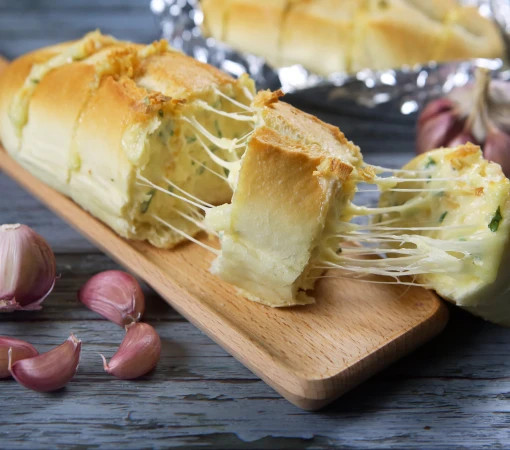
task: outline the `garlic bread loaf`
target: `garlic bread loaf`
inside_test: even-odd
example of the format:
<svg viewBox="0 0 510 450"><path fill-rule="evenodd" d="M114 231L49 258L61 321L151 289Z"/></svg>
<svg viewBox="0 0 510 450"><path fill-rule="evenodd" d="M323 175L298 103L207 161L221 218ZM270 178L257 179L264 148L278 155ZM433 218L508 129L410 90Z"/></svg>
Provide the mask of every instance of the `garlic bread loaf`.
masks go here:
<svg viewBox="0 0 510 450"><path fill-rule="evenodd" d="M219 233L222 252L212 265L212 272L239 288L246 298L275 307L312 303L313 299L304 291L313 288L314 280L308 276L313 272L313 264L329 221L341 219L343 206L351 199L355 192L354 173L361 169L362 158L358 147L349 142L337 128L326 124L314 117L278 100L279 93L260 92L251 105L258 118L254 133L249 140L234 182L234 192L231 204L223 205L207 211L205 223Z"/></svg>
<svg viewBox="0 0 510 450"><path fill-rule="evenodd" d="M245 122L232 120L220 112L235 111L238 105L249 104L254 91L254 84L247 76L235 80L220 71L171 49L165 41L142 45L125 42L94 32L77 41L35 51L14 61L0 76L0 140L9 154L40 179L70 197L125 238L150 241L154 245L168 248L201 230L197 217L203 203L220 204L230 200L231 189L224 179L223 169L215 164L194 137L191 122L219 138L241 139L252 127ZM240 146L230 151L211 146L211 150L226 160L237 159Z"/></svg>
<svg viewBox="0 0 510 450"><path fill-rule="evenodd" d="M441 61L479 57L504 57L504 42L496 24L480 15L475 7L462 6L455 0L342 0L280 0L276 1L242 0L202 0L205 34L225 43L240 51L250 52L266 58L269 63L275 66L285 66L299 64L314 72L325 76L335 72L350 73L365 69L381 70L422 63L432 60Z"/></svg>

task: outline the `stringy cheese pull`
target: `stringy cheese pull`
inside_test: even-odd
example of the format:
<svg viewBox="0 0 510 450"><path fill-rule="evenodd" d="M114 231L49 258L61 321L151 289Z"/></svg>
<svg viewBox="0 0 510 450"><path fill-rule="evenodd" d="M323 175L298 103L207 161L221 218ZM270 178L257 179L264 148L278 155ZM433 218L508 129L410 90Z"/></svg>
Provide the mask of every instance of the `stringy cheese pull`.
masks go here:
<svg viewBox="0 0 510 450"><path fill-rule="evenodd" d="M354 184L348 180L349 175L360 167L362 162L359 149L345 139L338 129L322 123L315 118L278 101L278 94L262 92L254 100L252 106L257 112L258 118L254 132L249 139L245 153L240 162L229 175L234 191L232 202L206 211L205 224L220 234L221 253L212 266L212 272L237 287L244 297L273 307L309 304L315 300L304 291L313 288L314 281L308 278L326 224L332 214L336 215L354 195Z"/></svg>

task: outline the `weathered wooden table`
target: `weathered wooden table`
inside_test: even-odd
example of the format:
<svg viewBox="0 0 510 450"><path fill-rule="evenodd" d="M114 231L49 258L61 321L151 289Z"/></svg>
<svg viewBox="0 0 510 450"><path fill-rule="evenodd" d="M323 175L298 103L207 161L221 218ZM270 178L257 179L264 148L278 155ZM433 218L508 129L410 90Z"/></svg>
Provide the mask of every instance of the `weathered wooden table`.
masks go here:
<svg viewBox="0 0 510 450"><path fill-rule="evenodd" d="M0 381L0 448L161 448L185 446L189 448L269 448L402 447L510 447L510 331L484 322L451 307L450 323L440 337L345 396L323 411L311 413L300 410L290 404L169 307L147 287L148 309L145 319L154 325L163 339L163 355L157 372L138 381L128 382L117 380L103 372L99 352L111 357L123 336L123 331L76 303L76 291L93 273L118 266L1 173L0 176L0 223L21 222L31 226L47 238L55 250L61 279L41 312L0 315L0 334L27 339L43 352L65 340L72 331L84 341L81 366L76 377L65 390L54 394L38 394L24 389L11 380ZM133 0L60 2L49 0L36 2L0 0L0 53L11 57L45 44L75 37L94 27L132 40L149 41L157 37L158 31L145 2ZM341 113L321 113L324 119L338 124L348 137L360 145L368 161L395 167L411 158L414 119L395 116L387 112L344 108ZM313 111L310 106L300 102L299 106Z"/></svg>

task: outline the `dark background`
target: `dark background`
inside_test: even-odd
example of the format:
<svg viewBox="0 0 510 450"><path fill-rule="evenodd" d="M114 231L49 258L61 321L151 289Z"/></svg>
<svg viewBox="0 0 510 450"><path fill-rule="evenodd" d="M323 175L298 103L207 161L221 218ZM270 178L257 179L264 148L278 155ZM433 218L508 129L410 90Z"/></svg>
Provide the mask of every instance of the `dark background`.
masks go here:
<svg viewBox="0 0 510 450"><path fill-rule="evenodd" d="M148 300L147 320L155 326L165 343L159 370L138 382L122 382L103 373L97 351L111 357L122 337L123 332L75 303L75 292L94 272L118 266L0 172L0 223L21 222L33 227L51 243L57 255L58 271L63 275L41 313L0 315L0 333L28 340L43 352L65 340L70 331L77 332L86 347L78 374L65 390L55 394L44 395L25 390L13 382L0 380L0 448L161 448L186 446L190 448L335 448L339 446L377 448L510 447L510 332L452 308L450 323L440 336L411 355L357 388L321 412L304 412L290 404L169 307L148 288L144 287ZM0 53L12 59L26 51L57 42L76 38L95 28L128 40L149 42L159 37L158 26L150 11L148 1L122 0L56 1L0 0ZM290 98L292 102L340 126L348 138L360 145L368 162L397 167L413 157L414 117L401 117L392 110L366 110L346 103L323 112L313 108L310 101Z"/></svg>

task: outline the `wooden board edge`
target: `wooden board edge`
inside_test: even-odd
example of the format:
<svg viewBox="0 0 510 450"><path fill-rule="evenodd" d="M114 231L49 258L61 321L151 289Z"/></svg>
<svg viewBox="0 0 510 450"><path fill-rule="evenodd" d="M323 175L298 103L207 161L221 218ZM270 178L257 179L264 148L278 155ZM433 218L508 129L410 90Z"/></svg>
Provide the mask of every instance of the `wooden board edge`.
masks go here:
<svg viewBox="0 0 510 450"><path fill-rule="evenodd" d="M0 73L1 75L2 71L6 69L8 65L8 61L0 55Z"/></svg>
<svg viewBox="0 0 510 450"><path fill-rule="evenodd" d="M436 302L436 307L427 319L390 340L368 355L360 359L342 371L327 379L315 380L303 380L306 389L315 392L325 392L324 387L343 379L351 380L351 383L344 383L341 389L334 389L334 394L313 396L300 396L285 390L284 386L275 387L271 381L261 377L266 383L270 385L289 401L299 408L310 411L315 411L323 408L354 388L432 339L441 333L447 325L449 317L449 310L442 300L434 293L430 292Z"/></svg>

